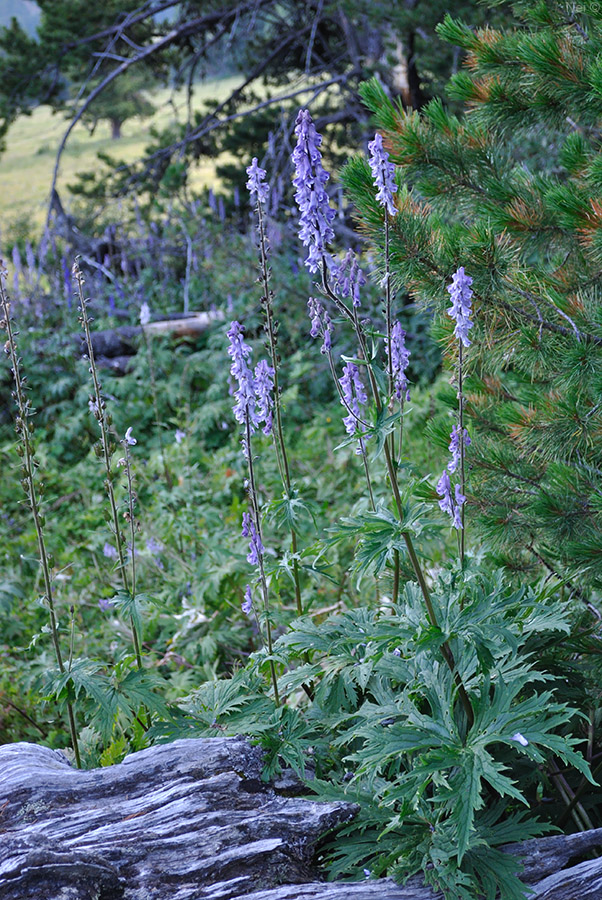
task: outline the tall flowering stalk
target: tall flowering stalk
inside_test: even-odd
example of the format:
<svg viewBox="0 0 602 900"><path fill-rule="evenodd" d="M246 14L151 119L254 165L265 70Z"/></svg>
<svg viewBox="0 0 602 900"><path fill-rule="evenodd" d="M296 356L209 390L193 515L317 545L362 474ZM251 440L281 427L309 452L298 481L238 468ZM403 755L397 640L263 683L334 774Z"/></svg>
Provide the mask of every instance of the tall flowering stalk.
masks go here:
<svg viewBox="0 0 602 900"><path fill-rule="evenodd" d="M132 434L132 428L129 427L120 443L125 454L119 461L119 465L124 467L127 485L126 504L126 510L123 516L129 527L130 537L128 548L131 560L131 571L130 596L133 604L136 597L137 582L136 577L136 535L139 530L139 523L135 515L135 508L137 497L134 487L131 459L130 447L136 445L137 441ZM139 631L138 624L133 618L131 622L134 646L138 668L142 669L142 662L141 647L142 635Z"/></svg>
<svg viewBox="0 0 602 900"><path fill-rule="evenodd" d="M453 276L451 284L447 288L451 298L451 305L447 313L455 322L454 333L458 340L458 423L452 427L449 447L451 458L437 486L437 492L441 497L439 504L442 510L451 516L454 527L458 530L459 540L460 560L463 565L465 553L465 449L470 443L470 438L464 424L463 359L463 350L471 345L468 333L473 326L471 318L472 278L466 275L464 267L460 267ZM449 473L455 473L459 466L460 483L456 484L453 493Z"/></svg>
<svg viewBox="0 0 602 900"><path fill-rule="evenodd" d="M305 264L311 273L316 273L325 260L331 261L326 247L334 238L332 223L335 217L335 211L330 205L325 186L330 176L323 167L320 149L322 137L316 130L308 110L302 109L297 116L295 130L297 143L292 155L295 171L293 182L295 189L295 200L300 210L299 229L299 239L309 249Z"/></svg>
<svg viewBox="0 0 602 900"><path fill-rule="evenodd" d="M280 473L287 498L291 498L291 475L282 422L279 377L279 360L273 305L274 294L270 285L270 270L268 260L268 246L264 221L264 208L269 192L269 185L265 183L266 171L259 166L257 158L253 158L251 166L246 169L248 177L246 186L250 193L251 201L255 200L260 258L260 281L262 288L262 305L264 313L264 326L267 336L271 362L272 394L275 423L274 440ZM298 616L303 614L298 557L297 533L291 525L291 545L295 599ZM269 399L266 395L261 401L262 412ZM271 431L272 415L270 411L269 416L269 427ZM264 360L259 363L267 366ZM268 428L268 419L265 415L266 423Z"/></svg>
<svg viewBox="0 0 602 900"><path fill-rule="evenodd" d="M16 429L20 442L18 451L22 461L22 485L27 496L33 519L37 538L39 559L43 577L45 605L48 611L50 630L57 665L61 675L70 669L71 659L67 668L65 665L60 646L59 629L54 598L51 573L52 561L47 551L44 532L44 517L40 507L39 495L41 491L41 486L36 485L35 474L36 465L33 438L34 426L29 420L33 413L30 402L26 395L15 336L12 325L10 307L5 284L7 273L2 260L0 260L0 299L2 318L2 327L7 331L7 341L3 347L11 362L11 370L15 387L13 395L17 409ZM67 700L67 711L70 734L77 767L81 769L81 760L74 711L71 702Z"/></svg>
<svg viewBox="0 0 602 900"><path fill-rule="evenodd" d="M155 428L158 436L160 453L166 485L170 490L173 486L173 481L166 461L162 431L162 427L159 416L158 403L158 396L155 371L154 358L147 328L151 321L151 315L149 307L145 300L141 306L139 318L144 341L149 368L150 384L155 422Z"/></svg>
<svg viewBox="0 0 602 900"><path fill-rule="evenodd" d="M230 372L237 383L233 411L235 418L243 427L242 447L248 468L248 492L250 513L244 513L242 535L249 538L248 562L257 567L264 605L267 645L275 702L279 706L279 698L276 673L272 657L273 646L270 616L269 591L265 571L260 509L256 484L252 446L252 436L262 423L271 431L271 420L274 370L266 365L258 364L254 374L250 366L251 349L244 340L244 329L237 321L233 321L227 333L229 340L228 353L232 360ZM251 589L248 584L242 609L249 614L252 607Z"/></svg>
<svg viewBox="0 0 602 900"><path fill-rule="evenodd" d="M394 395L400 405L400 429L398 459L401 459L403 442L403 425L404 405L410 398L410 394L408 382L405 372L409 364L410 353L405 344L406 333L397 320L392 326L390 340L387 340L386 347L393 388Z"/></svg>
<svg viewBox="0 0 602 900"><path fill-rule="evenodd" d="M331 225L335 213L330 207L324 186L327 180L321 164L320 137L317 133L307 110L301 110L297 118L297 142L293 155L295 174L296 199L300 213L300 239L309 249L306 265L312 273L321 269L323 291L355 328L361 355L368 361L366 341L355 307L351 309L342 301L329 282L329 270L335 268L325 245L333 238ZM392 347L391 296L389 250L388 215L395 215L395 209L392 196L395 191L394 168L382 146L382 138L378 134L370 145L372 171L375 184L378 188L378 199L385 207L385 276L384 281L388 347ZM423 597L429 621L435 627L439 627L430 592L409 532L402 528L401 533ZM441 652L453 675L470 727L475 719L468 695L458 672L450 645L446 640L441 646ZM398 519L403 522L403 503L399 487L391 442L385 439L383 450ZM371 366L367 365L370 388L378 413L382 412L383 404L377 382ZM395 559L394 600L398 593L400 564L398 554ZM393 366L389 353L389 398L393 393ZM321 185L321 191L314 190L317 182ZM312 320L312 329L319 333L320 325L315 329ZM333 279L336 284L336 271Z"/></svg>
<svg viewBox="0 0 602 900"><path fill-rule="evenodd" d="M109 502L113 535L115 539L119 573L124 593L130 595L124 548L124 537L121 530L114 486L115 474L112 467L112 448L110 436L111 417L107 411L105 402L102 396L102 386L99 379L95 359L91 330L91 320L87 308L89 301L84 295L84 279L77 260L73 266L72 273L76 283L79 305L79 320L84 331L88 354L89 370L93 385L93 394L90 398L89 405L91 411L98 423L100 431L100 442L95 447L96 454L103 459L105 471L105 488ZM135 624L131 616L131 624L135 654L138 668L142 668L142 662Z"/></svg>

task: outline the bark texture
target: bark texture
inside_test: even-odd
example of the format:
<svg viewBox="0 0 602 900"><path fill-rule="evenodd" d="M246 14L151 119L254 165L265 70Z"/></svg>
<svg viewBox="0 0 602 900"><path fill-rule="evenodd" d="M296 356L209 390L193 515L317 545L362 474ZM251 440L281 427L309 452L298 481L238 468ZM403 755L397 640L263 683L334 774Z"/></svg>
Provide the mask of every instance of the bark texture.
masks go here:
<svg viewBox="0 0 602 900"><path fill-rule="evenodd" d="M389 881L367 881L359 883L323 883L313 864L314 851L323 833L355 815L350 804L312 802L289 796L290 783L269 785L261 781L262 753L241 738L185 739L135 753L116 766L88 771L74 770L62 753L29 743L0 746L0 898L8 900L312 900L441 900L416 878L401 887ZM602 896L602 859L587 860L567 869L569 861L602 844L602 828L585 834L546 838L507 848L525 859L525 875L540 900L599 900Z"/></svg>

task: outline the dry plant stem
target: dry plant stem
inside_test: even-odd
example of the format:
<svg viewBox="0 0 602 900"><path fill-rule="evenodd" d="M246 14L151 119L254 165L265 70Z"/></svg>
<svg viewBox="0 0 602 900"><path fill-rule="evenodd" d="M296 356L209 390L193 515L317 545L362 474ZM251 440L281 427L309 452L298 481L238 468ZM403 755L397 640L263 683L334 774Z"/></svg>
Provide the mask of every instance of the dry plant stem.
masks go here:
<svg viewBox="0 0 602 900"><path fill-rule="evenodd" d="M5 326L8 338L5 348L10 357L18 411L17 428L23 450L23 467L29 503L34 521L38 546L39 558L43 575L45 597L48 609L51 634L57 664L61 675L66 671L60 647L58 628L50 572L50 566L44 538L43 525L35 484L34 469L34 452L30 438L32 428L27 420L30 414L24 392L15 339L10 318L10 309L8 299L5 291L3 265L0 260L0 297ZM72 703L66 701L70 734L77 767L81 769L81 762L75 718Z"/></svg>
<svg viewBox="0 0 602 900"><path fill-rule="evenodd" d="M269 661L276 707L280 705L275 667L272 657L273 647L270 618L269 599L269 592L263 562L263 552L259 552L257 556L266 622L266 632L268 652L270 656ZM254 524L259 540L263 546L258 502L256 488L252 451L250 422L247 415L245 427L246 431L246 448L249 476L249 496Z"/></svg>
<svg viewBox="0 0 602 900"><path fill-rule="evenodd" d="M403 530L401 533L426 606L428 618L433 627L438 627L438 622L424 575L414 548L410 533ZM460 675L457 670L454 657L449 643L445 641L441 646L441 652L452 674L458 690L458 694L466 715L469 730L474 722L474 715L470 701ZM403 506L396 474L394 462L391 454L389 442L384 441L384 451L387 469L400 523L403 516ZM328 285L326 275L326 264L324 259L322 266L323 286L327 294L339 308L343 307L347 315L353 323L354 318L331 290ZM373 396L378 412L382 411L382 404L375 378L370 366L366 366ZM364 336L359 328L357 335L364 357L367 358Z"/></svg>
<svg viewBox="0 0 602 900"><path fill-rule="evenodd" d="M127 481L128 507L127 516L130 527L131 559L131 595L133 601L136 595L136 556L135 545L136 523L134 509L135 498L131 468L131 460L127 440L122 442L124 449L125 470ZM142 659L140 641L133 617L131 615L130 620L137 665L138 669L142 669Z"/></svg>
<svg viewBox="0 0 602 900"><path fill-rule="evenodd" d="M552 763L556 771L550 771L550 776L554 784L567 808L564 813L569 812L579 830L590 830L594 827L590 818L585 809L572 790L565 778L560 772L555 762Z"/></svg>
<svg viewBox="0 0 602 900"><path fill-rule="evenodd" d="M166 462L162 432L158 409L157 393L154 362L150 341L144 325L142 325L142 330L146 348L149 371L152 398L155 421L155 425L159 440L159 448L166 484L170 490L173 486L173 481Z"/></svg>
<svg viewBox="0 0 602 900"><path fill-rule="evenodd" d="M93 382L97 418L101 433L101 441L106 478L105 484L110 506L119 564L119 570L124 590L129 591L119 519L113 485L113 475L111 467L111 452L109 438L109 427L106 415L104 402L101 395L101 388L96 367L90 327L90 320L87 313L87 303L83 293L84 280L81 271L76 263L73 270L77 285L81 316L81 322L85 333L90 365L89 369Z"/></svg>
<svg viewBox="0 0 602 900"><path fill-rule="evenodd" d="M276 337L273 318L272 295L269 282L270 278L266 246L266 239L261 202L257 201L257 208L260 254L260 263L266 328L272 365L274 372L274 408L276 425L275 434L278 461L281 468L281 474L287 495L290 500L291 486L290 471L283 430L281 412L280 390L278 373L279 361L276 344ZM303 615L298 558L297 534L291 526L291 545L293 564L293 574L297 612L299 616Z"/></svg>

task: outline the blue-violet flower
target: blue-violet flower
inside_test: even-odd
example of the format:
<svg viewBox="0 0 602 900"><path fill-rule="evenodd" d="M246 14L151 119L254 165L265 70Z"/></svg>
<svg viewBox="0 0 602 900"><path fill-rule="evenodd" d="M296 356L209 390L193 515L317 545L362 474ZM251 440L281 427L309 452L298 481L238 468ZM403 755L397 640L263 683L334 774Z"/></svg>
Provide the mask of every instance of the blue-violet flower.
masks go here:
<svg viewBox="0 0 602 900"><path fill-rule="evenodd" d="M389 154L383 147L382 136L377 132L373 141L368 144L368 148L371 154L369 163L375 186L379 188L376 198L382 206L386 208L391 216L395 216L397 212L393 202L393 193L397 191L397 185L395 181L395 166L389 162Z"/></svg>
<svg viewBox="0 0 602 900"><path fill-rule="evenodd" d="M390 349L388 340L385 341L387 352L390 357L391 367L395 392L396 397L400 402L405 392L405 399L409 401L410 397L410 393L408 387L408 383L405 372L409 364L409 358L411 354L407 349L405 345L406 332L402 328L400 323L397 320L393 325L391 331Z"/></svg>
<svg viewBox="0 0 602 900"><path fill-rule="evenodd" d="M314 338L322 334L323 338L323 343L321 349L321 354L327 354L332 349L332 338L333 326L329 314L318 300L310 297L308 300L308 310L311 321L311 326L310 335Z"/></svg>
<svg viewBox="0 0 602 900"><path fill-rule="evenodd" d="M259 420L266 422L262 430L265 435L270 435L272 432L272 417L274 378L275 371L273 367L269 366L265 359L260 361L255 368L253 384L257 399L257 412Z"/></svg>
<svg viewBox="0 0 602 900"><path fill-rule="evenodd" d="M262 203L266 201L269 191L269 185L264 182L266 175L266 171L258 166L258 159L254 157L251 165L245 169L249 177L246 186L249 191L252 201L255 197L258 202Z"/></svg>
<svg viewBox="0 0 602 900"><path fill-rule="evenodd" d="M335 238L332 226L336 211L330 206L325 186L330 176L323 168L321 153L319 148L323 138L316 130L308 111L301 109L298 114L295 129L297 143L292 155L295 171L293 182L295 189L295 200L300 210L299 231L299 238L309 250L305 263L311 273L316 273L324 257L330 264L330 257L326 252L326 246Z"/></svg>
<svg viewBox="0 0 602 900"><path fill-rule="evenodd" d="M243 513L242 530L242 537L249 537L249 552L247 556L247 561L252 565L259 565L260 559L264 552L264 547L251 515L247 512Z"/></svg>
<svg viewBox="0 0 602 900"><path fill-rule="evenodd" d="M347 297L351 298L353 307L359 308L361 304L360 295L360 288L366 284L366 279L364 274L358 263L357 257L353 250L349 249L341 263L337 266L333 268L333 286L336 293L343 298Z"/></svg>
<svg viewBox="0 0 602 900"><path fill-rule="evenodd" d="M470 445L471 441L467 430L465 427L461 436L459 425L454 425L451 432L450 437L449 450L451 454L451 459L447 466L448 471L452 473L455 472L461 460L462 444L466 447Z"/></svg>
<svg viewBox="0 0 602 900"><path fill-rule="evenodd" d="M472 344L467 334L473 326L470 316L471 312L471 299L473 292L470 287L474 279L465 274L464 267L460 267L453 276L452 283L447 288L452 300L452 306L447 312L456 322L454 333L466 348Z"/></svg>
<svg viewBox="0 0 602 900"><path fill-rule="evenodd" d="M343 375L339 380L342 390L342 395L341 402L350 413L343 420L347 434L352 435L356 432L359 423L363 432L366 427L360 421L360 406L364 406L367 401L367 396L360 378L358 367L349 361L344 367L343 371Z"/></svg>
<svg viewBox="0 0 602 900"><path fill-rule="evenodd" d="M241 606L241 609L244 614L248 616L251 614L253 604L253 600L251 588L249 584L247 584L244 597L245 598Z"/></svg>

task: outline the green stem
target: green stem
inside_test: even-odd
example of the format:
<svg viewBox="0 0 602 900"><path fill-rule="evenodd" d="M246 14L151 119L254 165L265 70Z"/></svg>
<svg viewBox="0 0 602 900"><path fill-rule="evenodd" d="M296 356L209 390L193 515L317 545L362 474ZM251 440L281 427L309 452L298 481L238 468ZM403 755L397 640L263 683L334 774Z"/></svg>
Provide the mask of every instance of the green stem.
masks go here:
<svg viewBox="0 0 602 900"><path fill-rule="evenodd" d="M150 381L156 430L158 436L160 453L165 479L168 489L173 488L173 481L166 462L161 424L159 416L156 382L153 356L149 338L144 325L141 326L145 343L149 368Z"/></svg>
<svg viewBox="0 0 602 900"><path fill-rule="evenodd" d="M265 326L267 334L272 365L274 372L274 407L276 427L275 432L277 445L280 451L277 455L284 487L290 501L291 489L291 481L289 464L284 437L281 413L281 404L279 380L279 359L276 343L276 335L274 323L272 302L273 294L270 287L270 274L267 256L266 239L263 218L263 212L261 203L258 198L257 207L261 272L265 318ZM293 574L297 612L300 617L303 613L298 560L297 534L291 525L291 546L293 562Z"/></svg>
<svg viewBox="0 0 602 900"><path fill-rule="evenodd" d="M90 319L87 313L87 301L84 297L83 290L84 279L77 261L72 269L76 281L80 306L80 321L84 329L90 365L89 370L92 377L94 392L94 414L99 424L101 435L101 444L106 476L105 485L109 501L119 562L119 571L125 593L129 592L122 537L113 485L113 475L111 465L111 452L109 434L109 423L106 411L106 405L102 397L100 382L98 378L90 326Z"/></svg>
<svg viewBox="0 0 602 900"><path fill-rule="evenodd" d="M125 439L121 442L125 453L124 459L127 482L128 506L127 517L130 525L131 563L131 597L133 603L135 601L136 593L136 570L135 547L136 523L134 508L135 502L135 498L128 441ZM140 641L135 624L133 614L130 618L135 653L138 670L143 668Z"/></svg>
<svg viewBox="0 0 602 900"><path fill-rule="evenodd" d="M18 411L17 424L17 432L20 436L23 449L23 469L28 497L36 532L40 564L42 569L45 595L49 616L51 635L57 663L60 673L64 674L66 670L61 653L57 620L53 594L49 560L46 548L43 527L43 518L41 514L35 484L34 450L30 438L33 427L27 420L31 413L24 392L16 343L10 316L10 309L4 283L5 273L0 260L0 297L8 339L6 345L10 356ZM67 709L70 734L77 767L81 769L81 760L75 718L71 702L67 700Z"/></svg>
<svg viewBox="0 0 602 900"><path fill-rule="evenodd" d="M401 531L412 566L422 593L430 623L433 627L439 628L437 619L423 572L413 546L410 533L406 531ZM460 675L456 668L455 662L451 648L447 640L441 645L441 652L453 675L458 691L460 699L465 711L469 729L474 721L474 715L470 701ZM389 442L385 441L384 450L387 469L399 520L403 521L403 506ZM374 374L368 364L367 369L372 393L378 412L382 412L382 403ZM322 265L323 285L328 295L339 308L343 306L352 322L354 318L329 288L326 277L326 265L324 260ZM365 340L360 327L356 332L365 359L369 359L366 353Z"/></svg>
<svg viewBox="0 0 602 900"><path fill-rule="evenodd" d="M459 345L458 391L459 411L459 422L460 460L461 490L463 497L465 494L465 460L464 423L463 368L463 347L461 339ZM465 545L465 501L461 507L460 551L460 558L461 568L464 569Z"/></svg>
<svg viewBox="0 0 602 900"><path fill-rule="evenodd" d="M267 645L270 658L269 662L276 706L280 705L275 667L272 657L273 653L273 647L270 618L269 593L263 562L263 552L258 552L258 565L265 612ZM254 524L261 546L263 546L259 508L256 487L252 452L250 423L247 415L246 420L246 448L249 476L249 495Z"/></svg>

